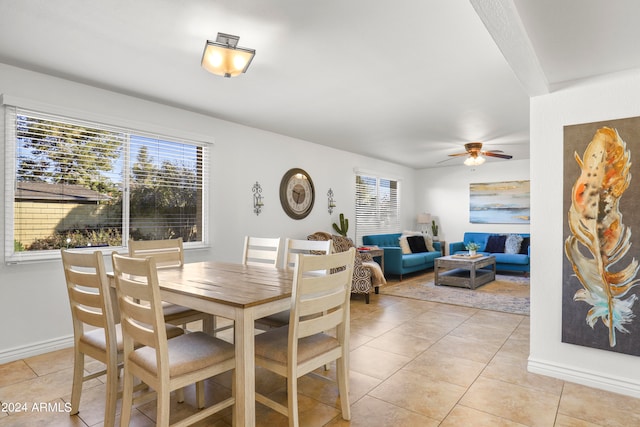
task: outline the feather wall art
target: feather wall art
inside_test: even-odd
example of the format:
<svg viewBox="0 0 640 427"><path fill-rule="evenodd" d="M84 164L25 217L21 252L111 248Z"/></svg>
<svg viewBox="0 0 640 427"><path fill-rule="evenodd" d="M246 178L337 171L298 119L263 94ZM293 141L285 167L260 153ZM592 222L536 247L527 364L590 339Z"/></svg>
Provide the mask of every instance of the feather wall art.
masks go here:
<svg viewBox="0 0 640 427"><path fill-rule="evenodd" d="M638 261L633 257L622 260L631 248L632 229L624 224L620 203L631 183L631 153L615 128L601 127L596 132L581 158L576 151L574 157L580 169L580 175L573 185L571 192L571 205L568 211L569 236L565 239L565 253L577 278L582 286L573 296L573 301L586 303L591 306L586 315L586 323L593 329L599 320L607 328L609 347L616 347L618 333L629 333L627 328L634 320L633 306L638 298L636 294L630 292L639 282L636 276L640 267Z"/></svg>

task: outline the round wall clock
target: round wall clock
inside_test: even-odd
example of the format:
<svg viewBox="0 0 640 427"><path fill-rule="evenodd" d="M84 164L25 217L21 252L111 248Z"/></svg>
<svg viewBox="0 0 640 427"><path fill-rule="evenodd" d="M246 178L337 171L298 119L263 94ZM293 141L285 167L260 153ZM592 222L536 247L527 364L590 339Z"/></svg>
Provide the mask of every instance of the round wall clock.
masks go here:
<svg viewBox="0 0 640 427"><path fill-rule="evenodd" d="M286 172L281 180L280 189L280 199L283 209L287 215L294 219L302 219L309 215L313 207L315 196L314 186L309 174L302 169L294 168Z"/></svg>

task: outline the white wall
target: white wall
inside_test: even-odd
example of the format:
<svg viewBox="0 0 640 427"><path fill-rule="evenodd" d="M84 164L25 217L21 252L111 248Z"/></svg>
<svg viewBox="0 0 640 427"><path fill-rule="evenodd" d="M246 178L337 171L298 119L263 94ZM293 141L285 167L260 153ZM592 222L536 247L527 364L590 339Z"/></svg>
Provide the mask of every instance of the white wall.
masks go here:
<svg viewBox="0 0 640 427"><path fill-rule="evenodd" d="M329 231L341 211L353 221L354 203L354 168L381 172L402 179L403 221L409 226L414 217L414 170L390 163L223 121L202 115L43 75L0 64L0 93L95 116L116 124L141 123L148 130L215 141L211 163L210 219L209 217L211 248L186 253L187 261L210 259L228 261L240 261L243 235L251 235L302 238L316 231ZM71 323L61 264L57 261L17 265L0 265L0 323L3 327L0 337L0 363L71 345ZM316 191L316 201L312 213L304 220L295 221L285 215L279 203L279 182L284 173L293 166L305 169L313 179ZM251 188L257 180L262 186L265 206L260 216L253 214ZM328 215L326 194L329 188L333 189L338 206L332 215ZM0 164L4 165L5 153L2 149ZM4 189L5 177L1 174L0 183ZM352 225L348 235L355 236ZM0 129L0 138L4 139L4 130ZM4 240L4 227L0 228ZM1 129L5 120L0 120Z"/></svg>
<svg viewBox="0 0 640 427"><path fill-rule="evenodd" d="M638 357L574 345L561 343L563 235L563 223L566 219L566 214L563 210L563 126L568 125L639 116L640 112L640 71L607 76L573 85L548 95L533 98L531 102L531 128L532 244L533 249L531 279L531 343L529 365L531 371L635 396L640 398L640 361ZM634 156L637 152L637 141L626 141ZM636 315L634 322L640 321L639 308L637 302L633 308ZM638 186L632 181L630 189Z"/></svg>
<svg viewBox="0 0 640 427"><path fill-rule="evenodd" d="M478 183L506 181L529 180L529 160L518 160L506 161L490 161L480 166L472 167L462 165L420 170L416 172L416 210L413 221L415 223L418 212L429 212L439 225L439 238L447 243L462 241L464 232L471 231L505 233L514 232L529 233L529 224L472 224L469 220L469 189L471 183ZM420 226L414 224L413 228L419 230Z"/></svg>

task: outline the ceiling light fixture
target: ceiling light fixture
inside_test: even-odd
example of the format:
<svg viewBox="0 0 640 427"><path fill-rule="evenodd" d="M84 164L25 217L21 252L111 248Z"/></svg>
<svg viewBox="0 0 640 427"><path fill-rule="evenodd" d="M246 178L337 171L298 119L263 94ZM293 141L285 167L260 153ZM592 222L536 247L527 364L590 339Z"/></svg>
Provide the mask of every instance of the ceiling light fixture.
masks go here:
<svg viewBox="0 0 640 427"><path fill-rule="evenodd" d="M473 152L466 160L465 158L464 164L468 166L475 166L482 165L486 160L483 156L476 154L476 156Z"/></svg>
<svg viewBox="0 0 640 427"><path fill-rule="evenodd" d="M203 54L201 63L202 67L213 74L225 77L234 77L246 72L255 54L255 50L236 46L240 37L222 33L218 33L215 41L207 40Z"/></svg>

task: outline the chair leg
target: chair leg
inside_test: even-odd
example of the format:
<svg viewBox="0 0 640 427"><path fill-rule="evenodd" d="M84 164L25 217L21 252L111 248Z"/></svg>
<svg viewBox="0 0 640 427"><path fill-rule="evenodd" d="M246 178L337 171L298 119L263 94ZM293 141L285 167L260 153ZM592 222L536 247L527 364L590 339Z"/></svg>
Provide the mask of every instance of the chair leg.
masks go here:
<svg viewBox="0 0 640 427"><path fill-rule="evenodd" d="M169 427L170 415L170 392L167 384L161 385L157 391L157 407L156 426L165 427Z"/></svg>
<svg viewBox="0 0 640 427"><path fill-rule="evenodd" d="M71 410L70 414L73 415L79 413L79 406L81 395L83 383L84 367L84 354L76 350L74 352L74 368L72 389L71 400Z"/></svg>
<svg viewBox="0 0 640 427"><path fill-rule="evenodd" d="M348 365L347 358L344 356L336 360L337 369L336 373L339 390L342 414L342 418L347 421L350 420L349 386L348 375L349 377Z"/></svg>
<svg viewBox="0 0 640 427"><path fill-rule="evenodd" d="M121 426L128 426L130 422L133 400L133 376L125 370L124 375L122 398L121 418L120 423Z"/></svg>
<svg viewBox="0 0 640 427"><path fill-rule="evenodd" d="M205 406L204 385L204 381L200 381L196 383L196 395L197 405L198 409L203 409Z"/></svg>
<svg viewBox="0 0 640 427"><path fill-rule="evenodd" d="M293 378L291 375L287 377L288 409L289 427L299 427L298 407L297 390L297 378Z"/></svg>
<svg viewBox="0 0 640 427"><path fill-rule="evenodd" d="M106 381L106 402L105 409L104 426L111 426L115 425L116 406L118 395L118 379L119 367L115 366L109 366L111 363L107 366Z"/></svg>
<svg viewBox="0 0 640 427"><path fill-rule="evenodd" d="M366 293L365 296L365 303L368 304L370 303L370 297L369 293Z"/></svg>

